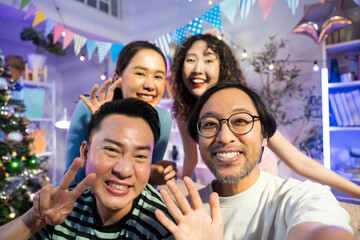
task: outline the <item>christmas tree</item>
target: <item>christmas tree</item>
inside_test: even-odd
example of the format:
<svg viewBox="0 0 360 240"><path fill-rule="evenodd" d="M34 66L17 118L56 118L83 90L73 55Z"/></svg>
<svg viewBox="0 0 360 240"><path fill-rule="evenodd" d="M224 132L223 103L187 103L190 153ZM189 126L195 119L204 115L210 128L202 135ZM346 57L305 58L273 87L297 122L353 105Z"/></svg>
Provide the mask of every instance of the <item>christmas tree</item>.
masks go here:
<svg viewBox="0 0 360 240"><path fill-rule="evenodd" d="M35 154L31 153L30 145L33 140L31 136L32 131L29 127L30 121L24 116L25 106L21 98L19 94L23 88L19 82L13 79L10 73L10 66L6 63L5 59L0 50L0 158L0 225L4 224L10 221L24 213L32 206L32 197L41 187L49 182L43 163L46 159L40 160Z"/></svg>

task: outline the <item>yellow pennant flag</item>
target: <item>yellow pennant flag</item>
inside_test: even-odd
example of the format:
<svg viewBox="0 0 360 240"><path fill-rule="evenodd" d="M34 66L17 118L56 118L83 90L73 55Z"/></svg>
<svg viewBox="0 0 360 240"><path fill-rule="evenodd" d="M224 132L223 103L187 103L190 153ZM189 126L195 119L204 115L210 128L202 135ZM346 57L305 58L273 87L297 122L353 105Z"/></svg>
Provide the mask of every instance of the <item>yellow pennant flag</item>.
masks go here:
<svg viewBox="0 0 360 240"><path fill-rule="evenodd" d="M46 19L46 16L39 10L37 10L37 12L33 22L32 27L33 28L40 23Z"/></svg>

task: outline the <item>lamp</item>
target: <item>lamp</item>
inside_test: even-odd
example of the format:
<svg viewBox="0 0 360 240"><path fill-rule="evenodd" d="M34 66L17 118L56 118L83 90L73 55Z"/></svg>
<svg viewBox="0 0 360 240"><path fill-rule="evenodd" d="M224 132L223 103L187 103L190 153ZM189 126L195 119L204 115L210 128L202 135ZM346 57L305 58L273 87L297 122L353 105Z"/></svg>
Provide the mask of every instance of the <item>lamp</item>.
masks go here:
<svg viewBox="0 0 360 240"><path fill-rule="evenodd" d="M55 123L55 127L62 129L68 129L70 125L70 121L68 119L67 112L67 108L64 108L62 115L60 117L59 121L58 121Z"/></svg>

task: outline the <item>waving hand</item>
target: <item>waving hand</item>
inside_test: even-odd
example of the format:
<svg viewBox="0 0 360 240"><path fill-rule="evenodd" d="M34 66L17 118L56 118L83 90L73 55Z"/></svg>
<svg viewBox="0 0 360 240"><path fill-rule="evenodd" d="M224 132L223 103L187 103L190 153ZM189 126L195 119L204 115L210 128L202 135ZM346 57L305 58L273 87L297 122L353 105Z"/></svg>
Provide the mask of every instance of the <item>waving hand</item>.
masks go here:
<svg viewBox="0 0 360 240"><path fill-rule="evenodd" d="M90 101L83 95L79 96L89 108L93 114L98 110L103 103L108 102L113 100L114 92L115 90L122 81L122 78L120 77L113 83L112 84L112 79L109 79L102 84L99 90L99 98L96 97L96 94L99 87L98 84L95 84L90 94ZM106 91L109 85L111 85L110 86L107 92Z"/></svg>

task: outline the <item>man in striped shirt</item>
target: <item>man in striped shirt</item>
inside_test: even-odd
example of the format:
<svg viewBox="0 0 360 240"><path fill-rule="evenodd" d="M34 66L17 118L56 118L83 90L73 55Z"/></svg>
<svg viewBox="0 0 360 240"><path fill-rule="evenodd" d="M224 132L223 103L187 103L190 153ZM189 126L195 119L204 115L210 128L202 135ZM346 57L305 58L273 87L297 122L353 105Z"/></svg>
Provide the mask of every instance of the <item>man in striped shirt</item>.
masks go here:
<svg viewBox="0 0 360 240"><path fill-rule="evenodd" d="M80 157L75 160L58 187L46 186L34 196L34 206L25 214L0 228L0 235L6 239L36 239L51 239L55 238L76 239L172 239L170 232L157 221L154 214L155 210L160 208L168 214L166 207L159 194L148 182L150 171L152 152L160 134L159 121L156 111L151 105L135 98L128 98L103 104L93 116L89 125L89 141L84 141L80 149ZM87 177L73 188L68 188L80 166L85 167Z"/></svg>

